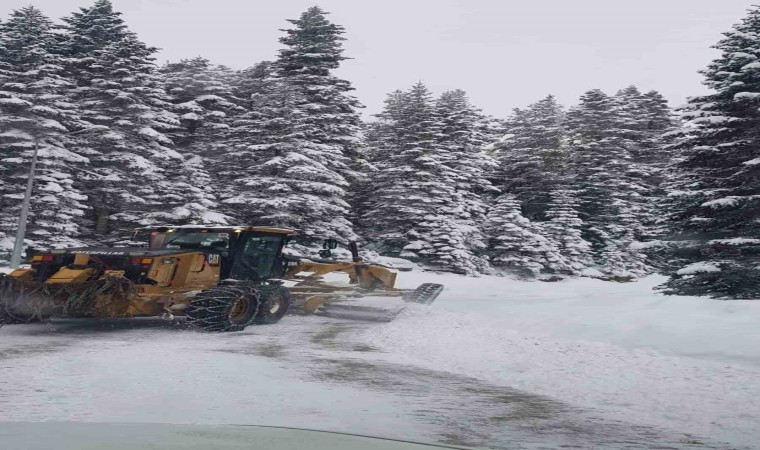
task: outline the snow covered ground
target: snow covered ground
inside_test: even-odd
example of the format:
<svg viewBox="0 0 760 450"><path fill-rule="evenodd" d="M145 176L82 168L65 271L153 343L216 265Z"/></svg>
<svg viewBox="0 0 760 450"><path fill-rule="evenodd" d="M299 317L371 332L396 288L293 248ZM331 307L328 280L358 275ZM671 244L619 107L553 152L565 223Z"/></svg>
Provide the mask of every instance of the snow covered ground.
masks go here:
<svg viewBox="0 0 760 450"><path fill-rule="evenodd" d="M699 298L661 296L651 289L665 279L654 276L632 283L613 283L592 279L576 279L556 283L522 282L494 277L471 279L425 273L403 278L403 283L440 282L448 286L433 308L407 309L395 322L363 332L367 342L391 353L397 362L418 365L466 375L602 411L621 420L659 426L744 445L757 445L760 439L760 301L718 301Z"/></svg>
<svg viewBox="0 0 760 450"><path fill-rule="evenodd" d="M519 281L495 277L471 278L414 271L398 275L407 288L423 282L441 282L448 287L433 307L411 306L392 323L364 323L317 317L289 316L275 326L249 327L245 332L211 335L184 330L181 324L149 319L113 321L54 320L52 324L0 327L0 421L128 422L279 425L343 431L408 439L505 448L555 448L559 445L605 448L753 448L760 439L760 302L728 302L682 297L664 297L650 291L661 279L654 277L623 285L584 278L553 283Z"/></svg>

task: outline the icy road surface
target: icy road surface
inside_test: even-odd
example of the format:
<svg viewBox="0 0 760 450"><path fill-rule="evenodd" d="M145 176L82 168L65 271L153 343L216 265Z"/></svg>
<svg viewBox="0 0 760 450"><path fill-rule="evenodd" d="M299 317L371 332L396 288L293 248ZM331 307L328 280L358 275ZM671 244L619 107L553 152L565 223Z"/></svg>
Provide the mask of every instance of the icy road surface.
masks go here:
<svg viewBox="0 0 760 450"><path fill-rule="evenodd" d="M555 448L562 445L584 448L753 448L760 439L758 426L760 390L760 303L703 301L698 299L657 297L648 290L657 280L623 284L579 280L557 283L527 283L492 277L469 278L421 273L403 273L404 283L443 282L449 287L432 307L408 308L394 323L361 323L318 317L288 316L278 325L250 327L243 333L203 334L185 330L181 323L149 319L110 321L55 320L50 324L0 327L0 421L151 422L185 424L260 424L331 430L422 441L500 448Z"/></svg>

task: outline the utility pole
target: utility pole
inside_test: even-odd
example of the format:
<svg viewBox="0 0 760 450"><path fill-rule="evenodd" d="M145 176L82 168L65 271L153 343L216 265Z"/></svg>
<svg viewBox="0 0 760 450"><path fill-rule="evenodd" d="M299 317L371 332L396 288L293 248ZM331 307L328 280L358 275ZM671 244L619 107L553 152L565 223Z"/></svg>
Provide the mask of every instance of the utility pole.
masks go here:
<svg viewBox="0 0 760 450"><path fill-rule="evenodd" d="M39 140L35 138L34 145L33 155L26 187L25 195L22 203L18 229L16 235L13 251L10 261L10 268L15 269L19 268L21 261L21 256L23 248L31 199L33 188L36 167L38 158Z"/></svg>
<svg viewBox="0 0 760 450"><path fill-rule="evenodd" d="M38 157L40 138L36 137L34 140L34 145L33 156L29 172L29 176L19 218L19 224L10 261L10 268L13 269L19 268L21 261L21 256L23 249L32 194L35 174ZM100 125L95 125L88 128L68 133L66 135L74 135L95 132L104 132L109 130L108 126Z"/></svg>

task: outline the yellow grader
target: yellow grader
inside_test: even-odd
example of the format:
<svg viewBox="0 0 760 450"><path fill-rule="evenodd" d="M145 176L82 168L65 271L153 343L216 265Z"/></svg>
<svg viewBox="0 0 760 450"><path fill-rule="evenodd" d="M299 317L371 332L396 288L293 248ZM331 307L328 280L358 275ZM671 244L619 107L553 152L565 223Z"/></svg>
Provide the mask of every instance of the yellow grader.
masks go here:
<svg viewBox="0 0 760 450"><path fill-rule="evenodd" d="M396 289L396 272L387 267L361 261L355 242L349 245L353 261L328 260L338 243L333 240L326 240L319 258L302 258L284 254L285 247L296 234L293 230L271 227L179 226L140 229L149 239L149 247L79 248L53 250L33 255L30 268L17 269L6 275L0 274L0 323L24 323L56 317L113 318L144 316L186 316L188 325L207 331L239 331L252 324L274 324L289 311L322 314L339 317L389 321L398 310L362 305L355 300L364 297L400 297L406 302L431 304L443 289L442 285L426 283L413 290ZM340 284L331 283L324 277L334 273L348 274L348 282Z"/></svg>

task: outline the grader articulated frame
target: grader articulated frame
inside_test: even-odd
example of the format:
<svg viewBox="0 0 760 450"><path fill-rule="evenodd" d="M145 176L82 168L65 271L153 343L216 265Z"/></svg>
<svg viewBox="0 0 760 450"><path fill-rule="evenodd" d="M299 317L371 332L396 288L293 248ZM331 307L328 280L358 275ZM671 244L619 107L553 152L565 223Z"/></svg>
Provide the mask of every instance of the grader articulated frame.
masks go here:
<svg viewBox="0 0 760 450"><path fill-rule="evenodd" d="M321 258L302 258L286 255L282 250L296 234L293 230L273 227L166 226L140 229L149 235L149 248L78 248L54 250L32 256L31 268L18 269L6 275L0 275L0 323L22 323L54 317L77 317L110 318L144 316L186 316L190 325L209 331L238 331L251 324L269 324L277 322L289 311L321 314L354 319L389 320L401 309L362 305L357 299L368 297L401 297L404 301L427 304L432 303L444 288L439 284L424 284L413 290L396 289L396 272L387 267L362 261L355 243L351 243L352 262L326 259L338 243L327 240ZM348 274L348 283L332 283L324 278L336 273Z"/></svg>

